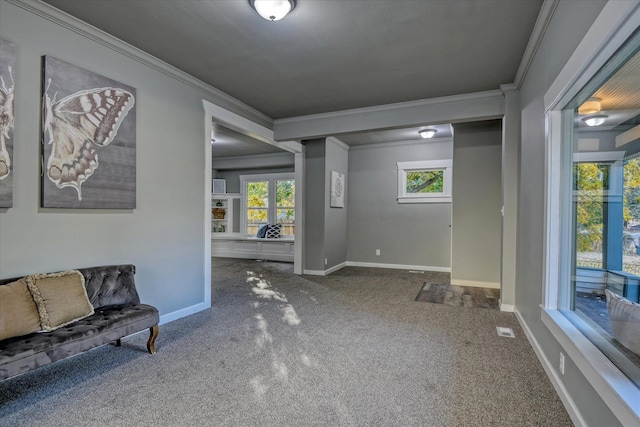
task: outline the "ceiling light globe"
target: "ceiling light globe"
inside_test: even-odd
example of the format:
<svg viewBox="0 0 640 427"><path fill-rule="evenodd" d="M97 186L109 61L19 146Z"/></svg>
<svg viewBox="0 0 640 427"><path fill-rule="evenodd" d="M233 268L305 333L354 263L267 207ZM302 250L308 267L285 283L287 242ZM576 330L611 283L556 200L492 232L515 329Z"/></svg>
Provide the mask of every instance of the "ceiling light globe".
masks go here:
<svg viewBox="0 0 640 427"><path fill-rule="evenodd" d="M592 116L584 118L583 120L588 126L593 127L599 126L603 124L606 120L609 117L605 115L594 115L596 116Z"/></svg>
<svg viewBox="0 0 640 427"><path fill-rule="evenodd" d="M436 129L425 129L418 132L422 138L428 139L433 137L437 131Z"/></svg>
<svg viewBox="0 0 640 427"><path fill-rule="evenodd" d="M277 21L285 17L295 6L295 0L249 0L251 5L264 19L272 21Z"/></svg>

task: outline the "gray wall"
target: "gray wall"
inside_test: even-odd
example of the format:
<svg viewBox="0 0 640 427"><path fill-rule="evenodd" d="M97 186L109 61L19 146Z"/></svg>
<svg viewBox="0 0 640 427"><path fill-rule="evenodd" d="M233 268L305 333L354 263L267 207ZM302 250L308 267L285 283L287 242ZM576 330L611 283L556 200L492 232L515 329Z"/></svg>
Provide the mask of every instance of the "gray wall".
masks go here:
<svg viewBox="0 0 640 427"><path fill-rule="evenodd" d="M133 262L137 267L136 282L143 301L157 306L163 315L204 302L204 159L203 98L216 102L211 96L79 34L9 3L0 1L0 37L15 43L17 52L15 102L14 208L0 212L0 277L13 277L36 272L49 272L71 268ZM137 88L137 209L110 211L50 209L39 209L40 167L40 144L41 55L49 55Z"/></svg>
<svg viewBox="0 0 640 427"><path fill-rule="evenodd" d="M305 141L305 192L304 196L305 204L305 244L303 253L304 259L304 270L323 271L346 262L347 244L346 240L347 220L347 201L349 196L348 159L348 151L330 138L322 138ZM345 192L345 208L330 208L330 182L332 170L343 173L346 179Z"/></svg>
<svg viewBox="0 0 640 427"><path fill-rule="evenodd" d="M450 159L453 155L451 139L436 139L402 144L388 144L372 148L352 148L349 152L349 173L348 177L349 195L347 203L349 212L347 236L348 260L354 262L394 264L450 268L451 238L451 203L397 204L397 162L402 161ZM376 249L381 249L381 256L376 256Z"/></svg>
<svg viewBox="0 0 640 427"><path fill-rule="evenodd" d="M520 189L519 193L516 308L552 365L557 368L561 347L541 321L540 305L542 301L544 279L543 275L544 195L545 161L545 129L543 96L603 7L605 2L600 0L586 2L560 1L521 88L522 131L520 153ZM589 426L614 426L619 424L615 418L571 360L567 358L565 362L565 374L560 378Z"/></svg>
<svg viewBox="0 0 640 427"><path fill-rule="evenodd" d="M502 226L501 207L502 196L501 190L502 136L501 120L454 125L453 172L452 203L452 282L459 280L500 284Z"/></svg>
<svg viewBox="0 0 640 427"><path fill-rule="evenodd" d="M325 186L325 154L326 150L325 139L304 141L305 149L305 174L304 213L305 217L304 244L304 269L309 270L323 271L325 267L324 262L324 241L325 233L324 229L325 203Z"/></svg>
<svg viewBox="0 0 640 427"><path fill-rule="evenodd" d="M348 167L348 150L344 147L336 143L329 137L326 142L325 155L325 236L324 240L325 244L324 257L326 257L328 262L325 268L330 268L341 264L347 261L347 245L346 236L347 234L348 200L350 196L349 188ZM331 171L339 172L345 176L345 187L344 191L345 203L343 208L338 208L330 207L330 189Z"/></svg>

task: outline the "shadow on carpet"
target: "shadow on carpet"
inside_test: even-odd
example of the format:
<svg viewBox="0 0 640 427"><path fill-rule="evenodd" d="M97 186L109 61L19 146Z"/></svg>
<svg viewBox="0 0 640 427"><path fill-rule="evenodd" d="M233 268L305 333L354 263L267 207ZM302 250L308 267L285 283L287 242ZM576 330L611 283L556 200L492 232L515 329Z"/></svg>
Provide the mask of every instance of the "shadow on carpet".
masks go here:
<svg viewBox="0 0 640 427"><path fill-rule="evenodd" d="M472 287L432 283L426 282L414 300L416 301L474 308L480 308L499 309L500 290L487 288Z"/></svg>

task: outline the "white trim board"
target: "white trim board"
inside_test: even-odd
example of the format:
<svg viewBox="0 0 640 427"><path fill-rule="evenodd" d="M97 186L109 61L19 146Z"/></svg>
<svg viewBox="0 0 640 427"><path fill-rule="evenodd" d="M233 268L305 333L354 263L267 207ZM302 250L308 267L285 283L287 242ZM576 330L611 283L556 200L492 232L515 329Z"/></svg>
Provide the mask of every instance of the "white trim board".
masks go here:
<svg viewBox="0 0 640 427"><path fill-rule="evenodd" d="M210 304L200 303L195 305L188 307L166 314L160 316L159 326L173 321L210 308Z"/></svg>
<svg viewBox="0 0 640 427"><path fill-rule="evenodd" d="M500 311L505 312L515 312L515 306L511 304L504 304L500 302Z"/></svg>
<svg viewBox="0 0 640 427"><path fill-rule="evenodd" d="M453 285L471 287L475 287L495 289L500 289L500 282L493 282L479 281L469 280L451 279L450 283Z"/></svg>
<svg viewBox="0 0 640 427"><path fill-rule="evenodd" d="M363 262L347 261L346 266L377 268L399 269L406 270L428 271L439 272L445 272L450 273L452 268L448 267L441 267L429 266L415 265L393 264L377 263Z"/></svg>
<svg viewBox="0 0 640 427"><path fill-rule="evenodd" d="M529 327L522 316L516 308L514 313L535 353L552 384L559 396L573 423L578 427L587 426L585 421L577 407L554 368L553 364L549 361Z"/></svg>
<svg viewBox="0 0 640 427"><path fill-rule="evenodd" d="M550 310L542 308L541 313L541 320L571 360L622 425L626 426L640 425L640 390L590 341L562 314L557 310ZM553 382L553 375L562 384L561 379L550 364L552 373L546 372ZM610 385L615 384L615 389Z"/></svg>
<svg viewBox="0 0 640 427"><path fill-rule="evenodd" d="M517 71L514 82L515 87L519 89L529 70L532 62L537 52L541 42L560 0L545 0L542 6L536 21Z"/></svg>
<svg viewBox="0 0 640 427"><path fill-rule="evenodd" d="M321 276L326 276L347 266L347 262L343 262L326 270L304 270L304 274L306 275Z"/></svg>
<svg viewBox="0 0 640 427"><path fill-rule="evenodd" d="M618 0L616 1L608 1L574 52L547 91L544 96L544 106L546 111L566 105L588 82L640 25L640 14L636 12L640 7L640 3L633 0Z"/></svg>

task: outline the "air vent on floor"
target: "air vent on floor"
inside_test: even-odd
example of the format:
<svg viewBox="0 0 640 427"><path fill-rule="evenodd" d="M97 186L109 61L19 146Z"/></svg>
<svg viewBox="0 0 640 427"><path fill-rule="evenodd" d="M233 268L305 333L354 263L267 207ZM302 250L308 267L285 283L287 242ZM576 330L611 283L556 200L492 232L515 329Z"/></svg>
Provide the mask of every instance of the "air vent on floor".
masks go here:
<svg viewBox="0 0 640 427"><path fill-rule="evenodd" d="M498 336L502 337L515 338L514 332L511 328L503 327L496 327L497 332Z"/></svg>

